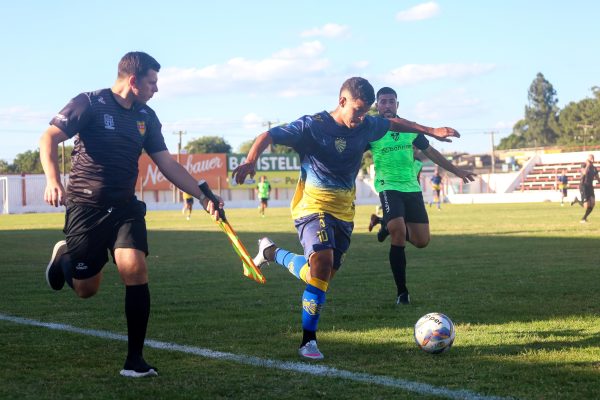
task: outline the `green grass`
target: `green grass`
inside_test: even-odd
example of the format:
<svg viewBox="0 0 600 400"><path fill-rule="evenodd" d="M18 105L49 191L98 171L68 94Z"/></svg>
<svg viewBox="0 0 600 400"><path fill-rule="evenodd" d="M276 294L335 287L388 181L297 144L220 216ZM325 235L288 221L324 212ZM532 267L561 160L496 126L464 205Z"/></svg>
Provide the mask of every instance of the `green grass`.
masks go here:
<svg viewBox="0 0 600 400"><path fill-rule="evenodd" d="M344 265L331 284L320 324L319 344L326 357L324 365L354 372L385 376L486 395L531 399L564 399L597 398L600 375L600 262L600 211L593 212L587 225L579 224L582 208L547 203L503 205L446 205L441 212L430 209L432 241L426 249L407 247L408 279L413 305L400 307L394 305L395 289L387 259L389 243L381 244L365 229L373 206L358 207L353 241ZM280 267L272 265L264 271L268 282L262 286L242 276L240 263L224 235L204 213L195 211L191 222L174 212L150 212L147 218L151 254L148 258L152 304L148 338L163 341L282 361L300 361L295 353L301 336L300 301L303 285ZM345 399L434 398L397 389L324 376L318 377L149 348L145 350L146 359L159 367L161 375L156 379L130 380L117 376L126 352L126 343L0 321L0 398L171 399L205 398L284 399L315 398ZM62 237L63 214L0 215L0 313L8 315L124 334L126 330L123 312L124 289L113 264L107 264L100 293L88 300L79 299L70 291L53 292L45 285L44 270L53 244ZM301 251L287 208L269 209L266 218L258 218L257 210L230 209L227 215L252 254L257 237L267 234L282 247ZM452 317L457 329L456 343L450 352L436 357L418 350L412 338L412 327L419 317L435 310Z"/></svg>

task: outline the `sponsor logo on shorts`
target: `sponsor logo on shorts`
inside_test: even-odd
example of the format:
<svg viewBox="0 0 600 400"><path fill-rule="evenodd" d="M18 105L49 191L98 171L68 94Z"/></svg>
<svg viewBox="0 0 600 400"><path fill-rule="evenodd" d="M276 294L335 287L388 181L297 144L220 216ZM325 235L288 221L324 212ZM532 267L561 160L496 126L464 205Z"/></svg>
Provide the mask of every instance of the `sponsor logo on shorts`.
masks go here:
<svg viewBox="0 0 600 400"><path fill-rule="evenodd" d="M89 269L88 268L88 267L85 263L81 262L79 262L75 267L75 269L80 271Z"/></svg>

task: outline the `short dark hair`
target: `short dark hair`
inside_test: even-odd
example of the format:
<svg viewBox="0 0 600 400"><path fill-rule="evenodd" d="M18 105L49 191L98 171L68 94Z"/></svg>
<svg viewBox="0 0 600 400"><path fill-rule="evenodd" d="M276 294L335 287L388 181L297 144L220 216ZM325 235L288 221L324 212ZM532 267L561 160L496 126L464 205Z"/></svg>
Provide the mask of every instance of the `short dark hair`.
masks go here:
<svg viewBox="0 0 600 400"><path fill-rule="evenodd" d="M122 57L118 66L118 77L121 78L133 75L139 78L146 76L149 70L154 70L158 72L160 71L160 65L153 57L146 53L142 52L129 52Z"/></svg>
<svg viewBox="0 0 600 400"><path fill-rule="evenodd" d="M397 94L395 90L389 87L382 87L382 88L378 90L376 97L378 100L381 94L382 95L390 94L393 95L397 100Z"/></svg>
<svg viewBox="0 0 600 400"><path fill-rule="evenodd" d="M340 97L343 91L347 90L354 99L361 99L366 103L370 105L374 103L375 99L374 89L372 85L366 79L359 77L353 77L346 80L343 84L340 90Z"/></svg>

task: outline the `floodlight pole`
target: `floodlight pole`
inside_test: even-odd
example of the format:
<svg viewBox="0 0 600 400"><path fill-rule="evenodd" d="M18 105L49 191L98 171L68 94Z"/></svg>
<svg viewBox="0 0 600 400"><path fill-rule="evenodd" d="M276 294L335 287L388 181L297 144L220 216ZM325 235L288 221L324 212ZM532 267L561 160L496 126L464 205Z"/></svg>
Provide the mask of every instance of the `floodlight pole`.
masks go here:
<svg viewBox="0 0 600 400"><path fill-rule="evenodd" d="M584 144L583 147L583 151L586 151L587 135L588 128L589 129L593 129L594 127L594 125L586 124L578 124L577 127L582 128L584 132L583 135L583 140Z"/></svg>
<svg viewBox="0 0 600 400"><path fill-rule="evenodd" d="M273 125L279 123L279 121L266 121L264 122L263 122L262 126L266 126L268 127L267 130L270 130L272 126ZM272 153L272 146L271 144L265 149L265 153Z"/></svg>
<svg viewBox="0 0 600 400"><path fill-rule="evenodd" d="M179 136L177 151L177 163L180 164L180 159L182 143L182 135L186 134L188 132L180 130L178 132L174 132L172 133ZM179 201L178 190L174 184L173 186L173 203L178 203Z"/></svg>

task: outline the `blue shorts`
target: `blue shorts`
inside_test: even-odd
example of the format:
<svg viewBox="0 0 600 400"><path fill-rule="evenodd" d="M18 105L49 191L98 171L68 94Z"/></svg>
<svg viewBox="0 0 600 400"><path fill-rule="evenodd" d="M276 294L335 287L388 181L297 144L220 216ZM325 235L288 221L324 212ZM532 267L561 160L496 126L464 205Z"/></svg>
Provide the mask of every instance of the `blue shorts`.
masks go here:
<svg viewBox="0 0 600 400"><path fill-rule="evenodd" d="M298 232L299 238L304 250L304 256L308 261L311 254L315 252L329 249L333 249L334 255L334 263L333 268L338 270L342 264L345 254L350 246L351 236L355 223L343 221L325 213L315 213L295 220L295 225Z"/></svg>

